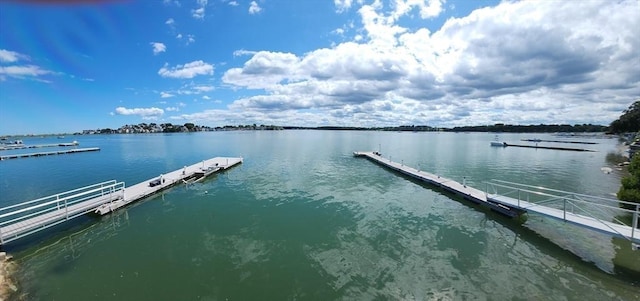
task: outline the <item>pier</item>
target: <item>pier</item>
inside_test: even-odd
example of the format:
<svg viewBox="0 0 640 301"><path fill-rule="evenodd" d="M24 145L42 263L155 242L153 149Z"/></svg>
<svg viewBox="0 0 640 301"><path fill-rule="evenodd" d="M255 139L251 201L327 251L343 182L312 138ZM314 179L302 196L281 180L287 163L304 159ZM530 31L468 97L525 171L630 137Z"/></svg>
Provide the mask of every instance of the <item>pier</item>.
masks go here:
<svg viewBox="0 0 640 301"><path fill-rule="evenodd" d="M0 150L4 150L25 149L37 148L58 147L68 147L77 146L80 144L76 141L72 141L74 142L62 143L40 144L32 145L28 145L20 143L8 144L0 144Z"/></svg>
<svg viewBox="0 0 640 301"><path fill-rule="evenodd" d="M0 244L4 244L54 226L88 213L103 215L114 211L127 205L159 192L172 186L192 180L199 180L214 173L225 170L243 162L243 158L217 157L193 164L146 180L132 186L126 187L124 183L113 180L91 185L65 192L5 207L0 209Z"/></svg>
<svg viewBox="0 0 640 301"><path fill-rule="evenodd" d="M585 144L592 145L599 144L596 142L579 141L561 140L554 140L534 139L521 139L521 141L534 142L543 142L560 143L579 144Z"/></svg>
<svg viewBox="0 0 640 301"><path fill-rule="evenodd" d="M82 148L63 150L54 151L46 152L40 152L30 153L16 154L6 155L0 156L0 161L11 159L25 158L32 157L49 156L54 155L69 154L87 152L99 151L101 149L96 147L90 148Z"/></svg>
<svg viewBox="0 0 640 301"><path fill-rule="evenodd" d="M557 147L551 146L540 146L536 144L537 145L529 145L511 144L504 142L503 145L505 147L509 146L514 147L530 148L541 149L558 150L569 151L590 152L595 152L595 150L584 149L580 148Z"/></svg>
<svg viewBox="0 0 640 301"><path fill-rule="evenodd" d="M499 203L495 203L488 200L484 191L468 186L464 182L460 183L454 180L413 168L400 163L391 161L390 159L384 158L377 152L354 152L354 156L359 157L364 157L383 166L421 181L443 189L474 203L479 204L498 212L511 217L516 217L523 212L515 208L510 208Z"/></svg>
<svg viewBox="0 0 640 301"><path fill-rule="evenodd" d="M465 199L484 206L511 217L517 216L526 212L532 212L588 229L629 240L635 246L640 243L640 204L626 202L538 187L497 180L487 182L485 191L467 186L464 179L462 183L410 167L383 157L377 152L354 152L354 156L363 157L390 169L448 191ZM630 226L614 217L612 222L610 215L631 215L632 221ZM635 209L626 209L619 207L622 204Z"/></svg>

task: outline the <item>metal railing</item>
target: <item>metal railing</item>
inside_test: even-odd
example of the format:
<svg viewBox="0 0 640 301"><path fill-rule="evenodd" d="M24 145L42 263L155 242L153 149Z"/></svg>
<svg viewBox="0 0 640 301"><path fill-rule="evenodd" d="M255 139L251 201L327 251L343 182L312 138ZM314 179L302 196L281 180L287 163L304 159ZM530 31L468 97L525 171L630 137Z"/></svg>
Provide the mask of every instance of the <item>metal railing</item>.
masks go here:
<svg viewBox="0 0 640 301"><path fill-rule="evenodd" d="M112 180L87 186L57 194L29 201L0 208L0 243L5 243L28 235L50 227L83 214L98 206L124 197L124 182L118 182Z"/></svg>
<svg viewBox="0 0 640 301"><path fill-rule="evenodd" d="M563 220L567 221L567 214L578 215L589 217L601 223L614 232L621 234L620 232L610 226L609 222L614 224L631 227L631 238L635 237L634 232L639 231L640 204L608 198L582 194L564 191L542 187L494 179L486 183L486 192L487 196L494 195L506 196L517 200L517 206L522 209L528 209L538 206L545 206L551 208L558 209L563 211ZM631 225L617 218L625 215L629 213L632 217ZM623 206L635 209L629 209L623 208Z"/></svg>

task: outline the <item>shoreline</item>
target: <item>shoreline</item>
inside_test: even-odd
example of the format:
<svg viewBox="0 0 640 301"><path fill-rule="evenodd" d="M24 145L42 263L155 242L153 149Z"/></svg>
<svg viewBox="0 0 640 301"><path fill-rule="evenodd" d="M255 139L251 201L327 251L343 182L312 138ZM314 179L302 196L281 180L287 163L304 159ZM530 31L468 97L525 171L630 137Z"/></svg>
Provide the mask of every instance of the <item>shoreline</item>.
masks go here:
<svg viewBox="0 0 640 301"><path fill-rule="evenodd" d="M18 289L14 281L12 276L15 271L16 265L12 260L13 257L5 252L0 252L0 300L6 300L14 294L17 293Z"/></svg>

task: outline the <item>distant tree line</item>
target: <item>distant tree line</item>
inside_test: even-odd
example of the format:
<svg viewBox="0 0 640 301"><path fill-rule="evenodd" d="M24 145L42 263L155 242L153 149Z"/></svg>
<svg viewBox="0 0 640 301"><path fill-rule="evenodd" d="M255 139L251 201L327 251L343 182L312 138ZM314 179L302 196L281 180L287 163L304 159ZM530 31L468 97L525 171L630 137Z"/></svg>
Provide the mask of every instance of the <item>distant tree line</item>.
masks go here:
<svg viewBox="0 0 640 301"><path fill-rule="evenodd" d="M624 133L640 131L640 100L636 100L627 110L623 111L623 114L616 120L611 123L609 127L609 132L618 134L620 133Z"/></svg>
<svg viewBox="0 0 640 301"><path fill-rule="evenodd" d="M455 127L451 129L447 129L447 131L462 132L503 132L542 133L565 132L605 132L608 128L602 125L584 124L568 125L570 124L550 124L528 125L513 125L498 123L499 124L480 126L471 126Z"/></svg>
<svg viewBox="0 0 640 301"><path fill-rule="evenodd" d="M605 132L608 127L601 125L585 124L567 125L569 124L557 125L547 125L543 124L535 125L511 125L499 123L494 125L468 126L449 128L440 128L423 125L409 125L386 127L351 127L331 126L309 127L284 126L283 129L297 129L320 130L351 130L400 131L423 132L439 131L456 132L513 132L532 133L575 132Z"/></svg>

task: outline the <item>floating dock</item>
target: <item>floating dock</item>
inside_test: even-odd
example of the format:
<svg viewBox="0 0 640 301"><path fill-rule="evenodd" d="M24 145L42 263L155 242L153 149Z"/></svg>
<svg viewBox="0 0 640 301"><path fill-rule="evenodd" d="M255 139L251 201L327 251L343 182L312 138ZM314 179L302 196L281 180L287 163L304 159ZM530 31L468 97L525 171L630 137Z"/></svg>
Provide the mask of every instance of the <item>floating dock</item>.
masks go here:
<svg viewBox="0 0 640 301"><path fill-rule="evenodd" d="M164 174L152 178L132 186L124 188L124 196L122 199L107 203L100 206L95 209L96 213L103 215L116 210L128 204L180 183L188 183L191 179L199 180L211 174L234 166L242 162L243 158L236 158L218 157L207 160Z"/></svg>
<svg viewBox="0 0 640 301"><path fill-rule="evenodd" d="M72 141L74 142L62 143L42 144L32 145L20 144L22 143L14 144L1 144L0 146L0 150L4 150L25 149L37 148L58 147L68 147L77 146L80 144L76 141Z"/></svg>
<svg viewBox="0 0 640 301"><path fill-rule="evenodd" d="M38 152L32 153L16 154L6 155L0 156L0 161L4 160L22 158L34 157L45 156L65 154L69 154L86 152L99 151L101 148L94 147L92 148L82 148L63 150L54 151L46 152Z"/></svg>
<svg viewBox="0 0 640 301"><path fill-rule="evenodd" d="M615 201L615 205L605 205L598 202L588 202L584 200L590 196L575 194L575 197L570 197L571 193L546 189L556 192L561 195L556 195L530 190L533 186L493 180L497 183L487 183L487 190L490 186L512 190L508 193L517 193L517 198L507 196L496 193L490 194L458 182L407 166L384 158L378 152L354 152L355 157L364 157L376 163L403 174L444 189L475 203L480 204L493 210L511 217L517 216L525 212L533 212L592 230L627 239L635 244L640 243L640 216L640 204L636 204L633 210L619 208L619 203L632 204L627 202ZM623 221L612 222L598 218L584 208L596 206L601 211L605 208L614 212L627 213L632 215L632 226L626 225ZM542 195L548 198L539 203L529 202L529 195ZM554 200L562 209L555 208L548 206ZM580 203L589 203L589 206L578 206ZM575 214L573 210L578 210L584 214Z"/></svg>
<svg viewBox="0 0 640 301"><path fill-rule="evenodd" d="M9 206L0 209L0 244L4 244L62 223L66 221L90 212L102 215L112 212L129 204L159 192L172 186L192 180L200 180L205 177L219 171L225 170L243 162L243 158L217 157L193 164L165 174L159 175L127 188L124 183L113 180L84 187L46 197Z"/></svg>
<svg viewBox="0 0 640 301"><path fill-rule="evenodd" d="M534 142L543 142L560 143L579 144L585 144L592 145L599 144L596 142L576 141L562 140L554 140L534 139L521 139L521 141Z"/></svg>
<svg viewBox="0 0 640 301"><path fill-rule="evenodd" d="M485 192L475 188L467 186L466 183L460 183L456 181L410 167L384 158L376 152L354 152L354 156L359 157L365 157L370 160L381 165L403 174L443 189L474 203L480 204L493 210L508 216L513 217L520 215L523 211L505 206L499 203L494 203L487 199Z"/></svg>
<svg viewBox="0 0 640 301"><path fill-rule="evenodd" d="M503 141L502 146L505 147L509 147L507 146L514 147L530 148L541 149L558 150L569 151L590 152L597 152L594 150L584 149L580 148L576 148L558 147L550 146L528 145L511 144L504 142ZM499 145L494 145L492 141L492 146L501 146Z"/></svg>

